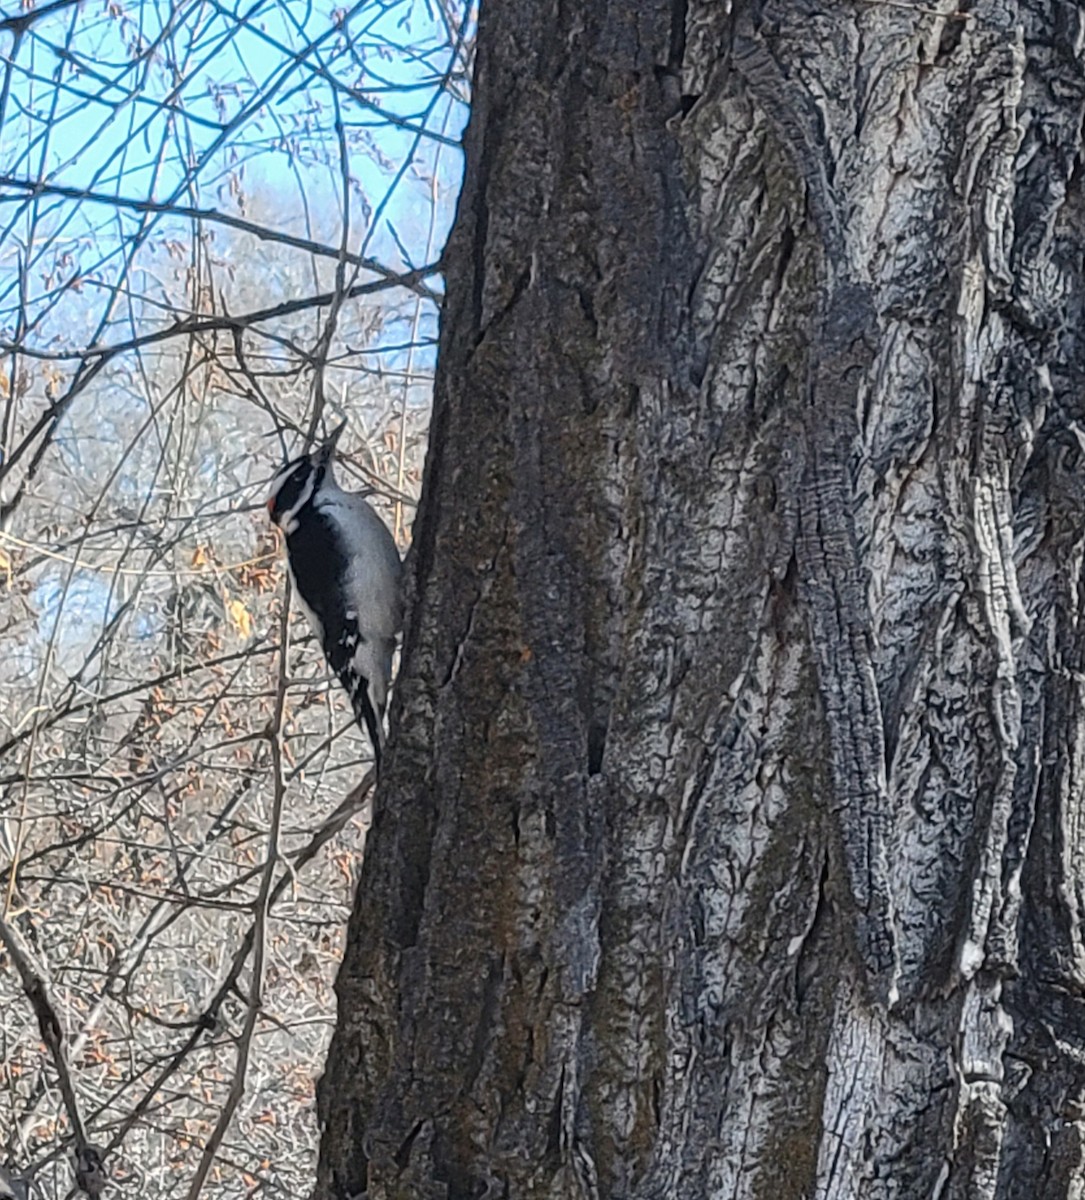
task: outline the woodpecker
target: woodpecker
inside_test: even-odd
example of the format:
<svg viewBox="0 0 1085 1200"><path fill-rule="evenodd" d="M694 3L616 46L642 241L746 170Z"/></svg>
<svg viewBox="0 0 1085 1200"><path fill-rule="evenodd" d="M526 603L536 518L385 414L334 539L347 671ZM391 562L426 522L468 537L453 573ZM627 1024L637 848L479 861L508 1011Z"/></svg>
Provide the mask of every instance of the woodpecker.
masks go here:
<svg viewBox="0 0 1085 1200"><path fill-rule="evenodd" d="M328 662L351 700L356 720L369 733L378 772L384 743L383 719L397 633L402 625L401 561L391 532L361 494L343 491L334 477L332 456L345 422L317 449L286 464L274 478L267 506L271 519L285 534L290 574L301 606Z"/></svg>

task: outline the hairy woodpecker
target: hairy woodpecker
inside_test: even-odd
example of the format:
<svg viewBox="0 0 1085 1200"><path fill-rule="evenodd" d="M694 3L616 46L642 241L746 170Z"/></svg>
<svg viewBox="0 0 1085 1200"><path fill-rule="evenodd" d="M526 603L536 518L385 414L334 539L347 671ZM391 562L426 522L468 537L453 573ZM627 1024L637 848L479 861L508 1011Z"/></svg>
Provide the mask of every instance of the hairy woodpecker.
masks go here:
<svg viewBox="0 0 1085 1200"><path fill-rule="evenodd" d="M267 505L271 518L285 534L290 574L302 608L328 662L349 695L357 721L369 734L378 770L384 741L383 719L397 633L403 621L400 588L401 561L391 532L361 494L345 492L334 478L332 454L345 422L316 451L292 460L275 476Z"/></svg>

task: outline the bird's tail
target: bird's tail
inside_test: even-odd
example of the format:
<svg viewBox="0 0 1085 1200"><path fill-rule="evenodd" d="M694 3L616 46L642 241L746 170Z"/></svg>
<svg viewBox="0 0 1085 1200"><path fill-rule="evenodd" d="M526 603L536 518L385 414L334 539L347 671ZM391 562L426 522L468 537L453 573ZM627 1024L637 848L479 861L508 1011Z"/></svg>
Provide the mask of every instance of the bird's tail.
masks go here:
<svg viewBox="0 0 1085 1200"><path fill-rule="evenodd" d="M366 678L359 676L351 676L350 672L344 671L339 677L351 699L356 721L368 734L373 748L375 767L379 774L385 737L383 723L384 704Z"/></svg>

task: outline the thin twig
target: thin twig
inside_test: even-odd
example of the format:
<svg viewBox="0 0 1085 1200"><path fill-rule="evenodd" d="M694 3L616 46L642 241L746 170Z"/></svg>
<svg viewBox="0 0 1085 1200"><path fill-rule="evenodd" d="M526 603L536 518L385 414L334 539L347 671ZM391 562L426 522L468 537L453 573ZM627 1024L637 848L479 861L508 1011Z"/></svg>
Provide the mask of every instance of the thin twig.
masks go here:
<svg viewBox="0 0 1085 1200"><path fill-rule="evenodd" d="M89 1196L99 1196L105 1185L104 1157L100 1149L88 1143L85 1128L63 1046L63 1030L55 1008L50 998L44 977L33 965L8 922L0 916L0 940L15 965L38 1022L41 1037L49 1052L56 1071L66 1113L71 1126L76 1158L76 1176L79 1189Z"/></svg>
<svg viewBox="0 0 1085 1200"><path fill-rule="evenodd" d="M279 675L273 715L265 732L269 744L273 771L273 801L265 864L258 895L254 903L255 913L253 939L255 950L245 1022L237 1044L237 1060L229 1092L215 1127L205 1146L187 1194L187 1200L197 1200L245 1091L245 1084L253 1036L262 1009L264 972L267 947L267 923L276 866L280 858L279 843L285 791L282 763L282 729L288 680L290 589L288 580L280 621L279 642L281 649Z"/></svg>
<svg viewBox="0 0 1085 1200"><path fill-rule="evenodd" d="M337 259L341 257L353 265L432 299L433 293L421 283L401 284L399 276L374 258L355 254L310 239L298 237L219 210L146 200L0 174L0 188L6 187L37 195L55 196L76 201L107 205L115 209L144 213L164 214L195 222L207 222L226 226L250 234L263 241L280 244L318 256ZM0 203L9 198L0 196Z"/></svg>

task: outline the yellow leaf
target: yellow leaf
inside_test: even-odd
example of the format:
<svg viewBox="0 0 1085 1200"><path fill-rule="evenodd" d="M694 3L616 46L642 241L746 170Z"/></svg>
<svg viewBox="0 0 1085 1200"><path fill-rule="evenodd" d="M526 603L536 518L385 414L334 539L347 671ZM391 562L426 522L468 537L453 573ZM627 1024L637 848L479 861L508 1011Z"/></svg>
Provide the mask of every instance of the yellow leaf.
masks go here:
<svg viewBox="0 0 1085 1200"><path fill-rule="evenodd" d="M240 635L244 638L251 637L253 630L253 623L252 618L246 607L239 599L229 601L227 608L231 620Z"/></svg>

